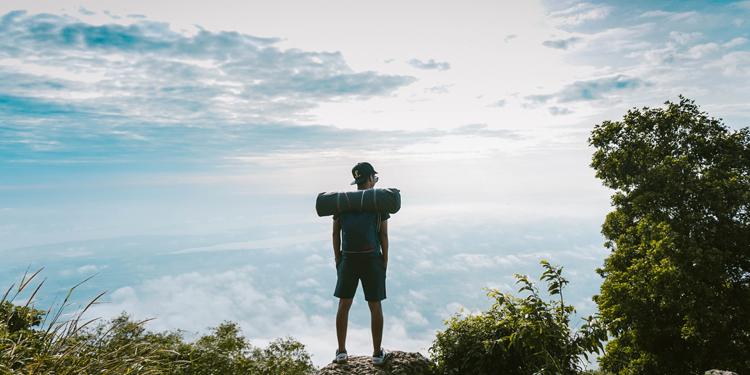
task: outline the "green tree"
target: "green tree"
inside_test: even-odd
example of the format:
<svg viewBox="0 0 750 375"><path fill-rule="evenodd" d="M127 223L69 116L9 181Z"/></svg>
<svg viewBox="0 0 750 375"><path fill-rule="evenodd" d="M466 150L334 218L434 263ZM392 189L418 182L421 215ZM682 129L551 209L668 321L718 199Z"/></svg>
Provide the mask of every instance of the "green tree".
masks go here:
<svg viewBox="0 0 750 375"><path fill-rule="evenodd" d="M187 365L183 367L176 373L183 374L207 375L212 374L247 374L270 375L278 374L299 375L312 374L315 370L310 357L306 351L304 345L292 338L275 339L265 348L253 347L241 333L237 323L231 322L225 322L214 328L211 333L200 338L194 344L184 344L177 349L180 353L180 358L187 360Z"/></svg>
<svg viewBox="0 0 750 375"><path fill-rule="evenodd" d="M568 281L562 277L562 268L553 267L547 261L541 261L544 269L541 279L547 283L547 290L553 300L545 301L527 276L516 275L519 292L529 293L524 299L490 289L487 295L495 301L488 311L469 316L454 315L446 321L447 329L437 334L430 351L440 374L474 374L478 375L499 374L518 375L541 374L574 374L579 372L587 355L594 352L598 353L606 336L606 332L593 317L588 317L576 332L571 332L569 316L574 313L574 308L564 303L563 290Z"/></svg>
<svg viewBox="0 0 750 375"><path fill-rule="evenodd" d="M719 119L711 118L691 101L681 96L678 103L666 102L664 108L630 109L621 121L607 121L595 126L588 143L595 148L591 165L605 185L614 190L612 198L613 211L608 214L602 228L610 254L598 272L604 279L599 295L595 297L602 317L612 336L600 363L604 369L623 374L681 374L700 373L711 368L721 368L750 373L750 189L750 134L748 129L730 130Z"/></svg>

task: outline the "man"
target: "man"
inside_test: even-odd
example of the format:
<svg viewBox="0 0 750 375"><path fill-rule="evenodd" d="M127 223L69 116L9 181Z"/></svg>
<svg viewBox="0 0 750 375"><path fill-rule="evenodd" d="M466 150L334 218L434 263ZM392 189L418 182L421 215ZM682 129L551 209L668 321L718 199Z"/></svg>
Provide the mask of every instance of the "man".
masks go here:
<svg viewBox="0 0 750 375"><path fill-rule="evenodd" d="M386 358L386 353L381 346L383 327L383 319L381 301L386 298L385 280L388 257L388 242L387 221L390 215L386 213L366 212L349 212L333 216L333 247L337 272L337 282L334 295L340 299L336 319L336 327L338 342L335 363L345 363L348 359L345 345L348 321L348 314L360 279L371 315L371 327L373 343L373 354L372 361L374 365L382 365ZM354 166L352 173L355 180L350 185L357 185L358 190L372 189L378 180L377 173L370 163L362 162Z"/></svg>

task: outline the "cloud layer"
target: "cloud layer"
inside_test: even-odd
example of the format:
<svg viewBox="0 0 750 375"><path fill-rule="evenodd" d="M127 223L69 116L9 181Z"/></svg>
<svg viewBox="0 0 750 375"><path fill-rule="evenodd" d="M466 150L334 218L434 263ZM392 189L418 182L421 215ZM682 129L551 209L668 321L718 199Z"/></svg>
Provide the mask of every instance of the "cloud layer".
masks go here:
<svg viewBox="0 0 750 375"><path fill-rule="evenodd" d="M12 160L65 160L78 162L136 154L138 150L165 150L166 157L172 157L194 146L197 155L246 146L260 148L259 152L302 147L327 147L353 134L329 126L297 127L298 122L308 120L305 112L325 101L360 100L386 95L415 81L414 77L382 74L373 71L355 72L348 66L339 52L311 52L294 49L282 50L275 46L280 39L255 37L234 32L211 32L203 30L192 36L171 31L168 24L142 20L128 24L87 24L69 16L14 11L0 17L0 113L4 118L0 151Z"/></svg>

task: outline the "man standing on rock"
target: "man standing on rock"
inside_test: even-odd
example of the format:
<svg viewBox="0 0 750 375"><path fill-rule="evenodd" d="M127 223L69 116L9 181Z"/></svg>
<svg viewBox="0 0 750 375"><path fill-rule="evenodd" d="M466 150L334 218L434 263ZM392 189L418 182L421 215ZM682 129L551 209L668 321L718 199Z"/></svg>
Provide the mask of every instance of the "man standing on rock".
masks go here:
<svg viewBox="0 0 750 375"><path fill-rule="evenodd" d="M371 327L373 343L373 352L372 361L374 365L382 365L386 358L386 352L381 346L383 327L383 317L381 303L386 297L386 286L385 281L388 258L388 241L387 220L391 216L387 213L367 212L348 212L333 216L333 247L337 272L337 282L334 295L340 299L336 319L336 327L338 342L335 363L346 363L348 357L345 347L349 312L360 279L371 314ZM377 173L369 162L361 162L353 167L352 174L355 180L350 185L357 185L358 190L372 189L378 180Z"/></svg>

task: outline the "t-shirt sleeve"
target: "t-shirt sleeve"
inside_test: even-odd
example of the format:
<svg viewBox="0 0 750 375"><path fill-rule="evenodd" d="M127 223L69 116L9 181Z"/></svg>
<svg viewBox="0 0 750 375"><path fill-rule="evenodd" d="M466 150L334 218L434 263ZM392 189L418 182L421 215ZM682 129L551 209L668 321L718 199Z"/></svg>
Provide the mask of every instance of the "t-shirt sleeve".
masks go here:
<svg viewBox="0 0 750 375"><path fill-rule="evenodd" d="M380 219L381 221L385 221L389 219L390 218L390 214L386 212L382 212L384 213L381 213L381 217Z"/></svg>

